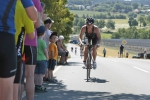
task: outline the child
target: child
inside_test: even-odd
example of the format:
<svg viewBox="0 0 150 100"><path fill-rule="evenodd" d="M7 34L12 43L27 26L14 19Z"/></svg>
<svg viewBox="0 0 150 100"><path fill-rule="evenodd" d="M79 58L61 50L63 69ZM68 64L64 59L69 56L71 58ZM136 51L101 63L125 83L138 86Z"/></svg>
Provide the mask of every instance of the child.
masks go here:
<svg viewBox="0 0 150 100"><path fill-rule="evenodd" d="M47 92L46 88L44 88L42 87L43 77L46 71L47 65L47 60L49 59L48 57L48 53L46 44L44 40L43 39L44 34L45 30L45 27L43 26L39 26L41 27L37 29L38 40L38 44L37 48L38 52L37 55L37 59L35 71L35 80L34 78L35 84L35 92Z"/></svg>
<svg viewBox="0 0 150 100"><path fill-rule="evenodd" d="M56 82L58 81L54 79L53 76L53 71L55 68L56 63L58 55L58 51L57 46L55 42L57 41L58 37L57 36L57 32L52 32L51 36L50 37L50 42L51 42L49 46L49 60L48 73L48 78L49 82Z"/></svg>

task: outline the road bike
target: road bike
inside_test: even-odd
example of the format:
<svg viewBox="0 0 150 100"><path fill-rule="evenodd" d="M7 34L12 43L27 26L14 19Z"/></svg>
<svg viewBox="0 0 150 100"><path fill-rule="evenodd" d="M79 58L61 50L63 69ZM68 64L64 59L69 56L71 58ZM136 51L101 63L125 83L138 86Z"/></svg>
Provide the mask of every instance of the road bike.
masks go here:
<svg viewBox="0 0 150 100"><path fill-rule="evenodd" d="M89 81L90 77L90 73L93 66L92 61L92 47L93 49L92 41L90 39L86 45L88 49L88 56L86 60L86 66L82 68L87 69L87 83Z"/></svg>

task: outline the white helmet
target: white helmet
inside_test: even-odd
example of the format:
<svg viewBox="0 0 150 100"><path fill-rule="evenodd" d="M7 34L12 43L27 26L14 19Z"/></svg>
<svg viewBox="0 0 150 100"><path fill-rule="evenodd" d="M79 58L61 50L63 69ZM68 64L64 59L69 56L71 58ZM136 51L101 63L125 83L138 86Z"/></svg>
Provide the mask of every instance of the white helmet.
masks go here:
<svg viewBox="0 0 150 100"><path fill-rule="evenodd" d="M63 40L64 38L63 34L62 36L61 34L59 37L60 40Z"/></svg>

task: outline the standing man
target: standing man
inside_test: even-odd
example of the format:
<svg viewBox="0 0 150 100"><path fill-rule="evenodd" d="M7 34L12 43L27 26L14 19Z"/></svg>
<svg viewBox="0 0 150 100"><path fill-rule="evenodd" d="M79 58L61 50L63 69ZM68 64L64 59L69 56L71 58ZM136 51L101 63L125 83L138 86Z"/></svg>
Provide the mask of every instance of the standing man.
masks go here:
<svg viewBox="0 0 150 100"><path fill-rule="evenodd" d="M123 58L123 54L124 46L121 45L120 48L120 58Z"/></svg>
<svg viewBox="0 0 150 100"><path fill-rule="evenodd" d="M106 55L106 49L104 47L103 52L105 58Z"/></svg>

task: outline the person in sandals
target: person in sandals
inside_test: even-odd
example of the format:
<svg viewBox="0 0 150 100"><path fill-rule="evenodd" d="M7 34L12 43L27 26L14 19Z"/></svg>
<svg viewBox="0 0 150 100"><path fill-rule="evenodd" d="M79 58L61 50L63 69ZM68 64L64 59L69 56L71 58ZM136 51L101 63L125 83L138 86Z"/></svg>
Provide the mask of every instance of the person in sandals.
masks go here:
<svg viewBox="0 0 150 100"><path fill-rule="evenodd" d="M43 26L39 26L41 27L37 29L38 40L37 53L37 60L35 70L35 75L34 79L35 83L35 92L47 92L46 89L47 88L42 87L43 77L46 72L47 64L47 60L49 59L48 54L47 47L45 41L43 40L45 29L45 27Z"/></svg>

